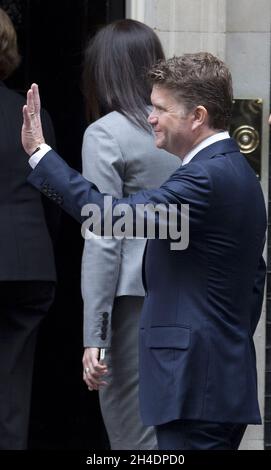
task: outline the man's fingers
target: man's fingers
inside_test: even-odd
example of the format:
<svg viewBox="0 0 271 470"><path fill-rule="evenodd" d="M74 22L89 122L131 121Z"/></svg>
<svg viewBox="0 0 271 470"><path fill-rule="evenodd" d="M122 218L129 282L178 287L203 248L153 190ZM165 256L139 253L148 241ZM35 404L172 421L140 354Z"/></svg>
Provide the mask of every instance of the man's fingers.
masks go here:
<svg viewBox="0 0 271 470"><path fill-rule="evenodd" d="M35 114L34 103L33 93L32 89L29 89L27 93L27 108L30 115L33 114L33 115Z"/></svg>
<svg viewBox="0 0 271 470"><path fill-rule="evenodd" d="M23 108L23 116L24 120L22 130L22 144L25 151L29 156L35 151L40 144L44 142L42 127L40 117L40 101L39 97L38 88L35 83L29 91L28 89L26 100L26 104Z"/></svg>
<svg viewBox="0 0 271 470"><path fill-rule="evenodd" d="M30 128L31 126L31 122L30 117L28 111L28 109L26 105L24 105L23 108L23 114L24 124L26 128L26 130Z"/></svg>
<svg viewBox="0 0 271 470"><path fill-rule="evenodd" d="M34 83L33 85L32 83L31 89L33 93L33 98L34 112L36 113L40 113L40 97L39 92L38 85Z"/></svg>

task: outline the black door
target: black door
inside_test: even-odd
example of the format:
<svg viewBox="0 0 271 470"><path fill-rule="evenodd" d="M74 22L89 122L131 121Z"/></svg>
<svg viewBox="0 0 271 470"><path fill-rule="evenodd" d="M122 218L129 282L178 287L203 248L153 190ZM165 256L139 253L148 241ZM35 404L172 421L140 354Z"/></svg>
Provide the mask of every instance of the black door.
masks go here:
<svg viewBox="0 0 271 470"><path fill-rule="evenodd" d="M59 278L56 300L41 329L37 347L32 400L32 410L30 426L30 448L73 449L100 449L107 448L108 444L100 413L97 392L88 392L82 381L82 304L80 288L80 267L83 242L80 233L80 226L67 215L62 213L59 236L56 246L56 254ZM81 88L81 75L82 53L86 40L103 24L125 16L124 0L65 0L61 1L45 0L0 0L0 4L11 16L15 24L22 57L21 66L8 81L8 86L24 93L33 81L39 84L43 106L49 111L55 127L58 151L69 164L80 171L81 167L81 145L83 133L86 126Z"/></svg>

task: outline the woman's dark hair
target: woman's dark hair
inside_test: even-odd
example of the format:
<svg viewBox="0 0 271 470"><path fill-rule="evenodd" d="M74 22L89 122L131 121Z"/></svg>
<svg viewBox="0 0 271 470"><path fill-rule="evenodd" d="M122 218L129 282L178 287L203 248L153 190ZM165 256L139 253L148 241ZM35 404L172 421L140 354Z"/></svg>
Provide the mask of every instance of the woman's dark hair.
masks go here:
<svg viewBox="0 0 271 470"><path fill-rule="evenodd" d="M83 77L83 89L86 102L87 120L92 122L112 111L120 112L133 122L146 130L150 129L147 120L147 114L146 105L150 104L151 85L147 79L147 74L150 68L159 60L164 59L164 53L159 39L152 29L143 23L133 20L126 19L116 21L102 28L90 41L86 49L85 54Z"/></svg>
<svg viewBox="0 0 271 470"><path fill-rule="evenodd" d="M0 80L4 80L9 77L19 64L20 62L20 56L18 52L17 43L17 37L15 29L11 20L7 13L0 7Z"/></svg>

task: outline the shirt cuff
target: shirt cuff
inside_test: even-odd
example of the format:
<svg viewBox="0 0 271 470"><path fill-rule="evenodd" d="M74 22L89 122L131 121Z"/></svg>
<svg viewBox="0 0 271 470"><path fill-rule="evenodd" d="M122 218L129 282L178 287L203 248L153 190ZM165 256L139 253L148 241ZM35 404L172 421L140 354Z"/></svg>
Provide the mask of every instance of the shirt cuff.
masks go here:
<svg viewBox="0 0 271 470"><path fill-rule="evenodd" d="M50 146L44 143L43 143L38 146L41 148L30 157L28 163L29 161L29 163L33 170L34 169L42 158L51 150L52 150Z"/></svg>

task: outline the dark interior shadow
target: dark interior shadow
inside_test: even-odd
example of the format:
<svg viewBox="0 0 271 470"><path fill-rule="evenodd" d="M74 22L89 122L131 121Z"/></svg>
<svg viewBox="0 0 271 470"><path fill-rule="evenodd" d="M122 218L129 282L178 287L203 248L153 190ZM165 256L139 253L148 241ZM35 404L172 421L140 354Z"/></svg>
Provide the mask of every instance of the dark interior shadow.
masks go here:
<svg viewBox="0 0 271 470"><path fill-rule="evenodd" d="M30 449L108 449L108 442L99 407L97 392L89 392L82 380L82 303L80 287L81 256L83 244L79 225L63 212L58 237L55 247L58 275L58 285L56 299L40 330L37 347L34 372L29 442ZM12 88L24 93L33 81L39 84L43 105L51 115L55 128L58 151L70 165L80 171L81 167L81 146L83 134L87 124L85 120L83 100L81 90L82 52L87 38L95 33L99 26L115 19L124 17L124 0L117 1L99 0L94 1L68 0L57 2L50 0L45 1L37 0L11 2L3 0L0 5L6 9L14 21L17 32L22 58L21 66L6 84Z"/></svg>

